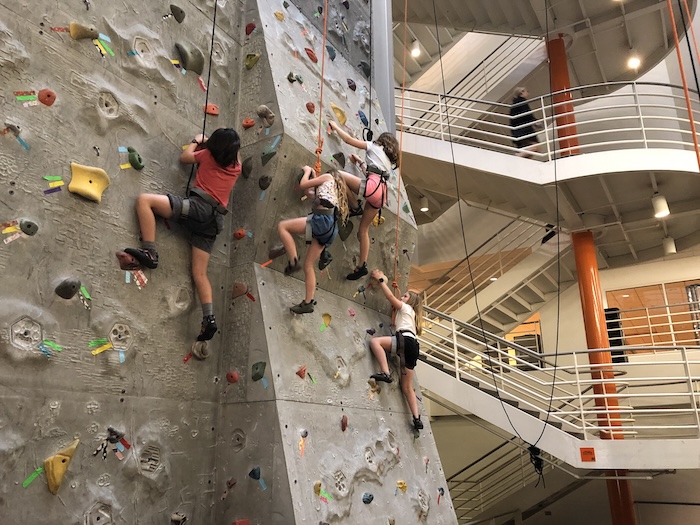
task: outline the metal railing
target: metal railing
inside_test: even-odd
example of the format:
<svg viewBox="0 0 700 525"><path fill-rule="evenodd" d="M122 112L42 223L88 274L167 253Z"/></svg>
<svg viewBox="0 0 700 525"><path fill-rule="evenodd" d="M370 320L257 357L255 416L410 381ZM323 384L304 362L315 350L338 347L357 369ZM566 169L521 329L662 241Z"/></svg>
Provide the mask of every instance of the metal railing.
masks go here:
<svg viewBox="0 0 700 525"><path fill-rule="evenodd" d="M577 87L528 100L535 123L541 130L527 134L519 139L536 138L536 151L530 152L533 159L545 161L572 154L636 148L665 148L693 150L694 146L683 88L676 85L646 82L614 82ZM404 117L401 123L401 90L397 87L395 94L397 108L397 129L405 132L511 154L519 152L512 142L513 129L509 115L511 105L493 101L406 89L404 104ZM692 91L691 100L692 113L696 128L700 128L700 104L697 91ZM553 102L555 98L572 97L564 102ZM574 123L562 124L567 117L573 117ZM563 138L577 141L578 145L567 144Z"/></svg>
<svg viewBox="0 0 700 525"><path fill-rule="evenodd" d="M630 346L602 350L624 350L628 355L628 361L605 364L591 364L588 355L601 350L586 350L541 354L426 307L423 334L420 339L424 360L456 378L493 393L502 399L516 401L521 409L538 413L549 422L585 440L600 438L601 432L610 432L638 439L700 437L700 414L698 407L700 392L700 346L667 346L659 354L648 353L648 347ZM613 384L617 387L614 393L597 393L589 387ZM618 398L619 406L607 407L607 398Z"/></svg>
<svg viewBox="0 0 700 525"><path fill-rule="evenodd" d="M611 346L630 345L650 347L648 351L657 352L654 347L672 345L700 345L700 304L692 302L655 306L618 311L619 319L607 319L608 334Z"/></svg>

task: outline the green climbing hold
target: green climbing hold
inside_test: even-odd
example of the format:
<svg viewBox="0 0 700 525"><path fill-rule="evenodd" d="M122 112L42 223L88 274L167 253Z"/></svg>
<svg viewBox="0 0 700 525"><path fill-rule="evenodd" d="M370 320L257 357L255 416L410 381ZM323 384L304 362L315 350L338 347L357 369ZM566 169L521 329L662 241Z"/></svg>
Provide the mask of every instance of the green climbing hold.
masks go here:
<svg viewBox="0 0 700 525"><path fill-rule="evenodd" d="M247 53L245 61L245 65L248 70L251 70L257 63L259 61L260 55L259 53Z"/></svg>
<svg viewBox="0 0 700 525"><path fill-rule="evenodd" d="M242 174L245 179L249 178L252 172L253 168L253 161L252 157L247 157L242 163Z"/></svg>
<svg viewBox="0 0 700 525"><path fill-rule="evenodd" d="M182 23L184 20L186 15L185 14L184 10L177 6L173 4L170 4L170 9L173 16L176 20L178 23Z"/></svg>
<svg viewBox="0 0 700 525"><path fill-rule="evenodd" d="M409 213L410 212L410 208L409 208L408 204L404 203L402 207L402 208L405 213Z"/></svg>
<svg viewBox="0 0 700 525"><path fill-rule="evenodd" d="M263 166L265 166L276 154L276 153L275 149L271 146L266 146L263 150L261 154L261 161Z"/></svg>
<svg viewBox="0 0 700 525"><path fill-rule="evenodd" d="M266 362L261 361L252 365L252 381L258 381L262 379L264 375L266 366Z"/></svg>
<svg viewBox="0 0 700 525"><path fill-rule="evenodd" d="M260 189L264 191L265 190L269 187L272 181L272 177L269 175L265 175L259 178L259 185Z"/></svg>
<svg viewBox="0 0 700 525"><path fill-rule="evenodd" d="M343 152L341 152L333 154L333 157L336 161L341 167L341 168L345 168L346 162L345 156Z"/></svg>
<svg viewBox="0 0 700 525"><path fill-rule="evenodd" d="M128 159L131 166L135 169L139 171L143 169L145 165L139 153L132 147L127 147L128 155Z"/></svg>
<svg viewBox="0 0 700 525"><path fill-rule="evenodd" d="M297 74L295 77L296 81L300 83L298 84L303 84L303 78L301 76Z"/></svg>
<svg viewBox="0 0 700 525"><path fill-rule="evenodd" d="M330 60L333 61L334 61L336 57L336 51L333 46L329 45L327 45L326 48L328 52Z"/></svg>
<svg viewBox="0 0 700 525"><path fill-rule="evenodd" d="M185 43L176 43L175 45L180 57L180 62L182 67L199 75L203 74L204 64L204 57L201 51L195 47Z"/></svg>
<svg viewBox="0 0 700 525"><path fill-rule="evenodd" d="M288 8L289 7L289 3L285 0L283 2L283 6L284 8Z"/></svg>
<svg viewBox="0 0 700 525"><path fill-rule="evenodd" d="M294 83L296 80L295 76L294 76L293 72L290 72L287 77L287 78L290 83Z"/></svg>

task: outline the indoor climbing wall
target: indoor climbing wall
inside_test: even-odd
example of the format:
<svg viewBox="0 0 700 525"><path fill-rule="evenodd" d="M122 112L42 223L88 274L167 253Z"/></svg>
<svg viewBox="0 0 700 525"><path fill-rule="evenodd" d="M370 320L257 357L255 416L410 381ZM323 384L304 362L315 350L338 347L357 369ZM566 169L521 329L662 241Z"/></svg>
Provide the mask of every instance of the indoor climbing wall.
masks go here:
<svg viewBox="0 0 700 525"><path fill-rule="evenodd" d="M377 389L366 381L377 370L366 344L371 335L390 334L387 302L369 280L345 281L358 253L355 217L330 249L335 261L319 275L316 312L296 317L288 309L303 298L303 273L284 277L285 256L269 261L268 250L278 242L276 225L279 219L306 215L310 205L295 188L301 166L315 163L320 128L324 169L342 166L354 151L327 130L331 118L357 137L370 124L376 136L387 128L370 83L369 5L363 0L330 1L324 14L323 1L217 0L192 0L179 3L27 0L0 0L0 105L3 115L0 143L0 264L4 279L0 301L0 465L0 515L9 523L86 523L90 525L183 523L250 524L457 523L428 421L419 436L414 434L398 382ZM140 272L120 271L113 251L138 244L138 229L133 204L140 192L183 194L190 172L177 161L182 149L202 128L206 108L206 131L235 126L242 138L243 175L234 189L224 230L217 241L209 268L220 332L208 345L208 358L192 357L191 347L202 317L189 274L189 247L176 224L158 221L159 268ZM397 173L391 180L384 225L372 227L369 266L382 268L404 290L416 236L415 222ZM326 47L322 46L324 17L328 27ZM215 11L214 45L210 49Z"/></svg>

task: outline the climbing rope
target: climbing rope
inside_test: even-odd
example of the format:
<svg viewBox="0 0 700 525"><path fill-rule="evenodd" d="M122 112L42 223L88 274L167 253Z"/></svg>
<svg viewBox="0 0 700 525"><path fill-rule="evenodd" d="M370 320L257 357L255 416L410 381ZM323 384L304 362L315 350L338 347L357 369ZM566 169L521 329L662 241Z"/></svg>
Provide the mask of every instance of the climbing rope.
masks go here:
<svg viewBox="0 0 700 525"><path fill-rule="evenodd" d="M319 102L319 118L317 142L317 147L315 152L317 156L315 167L316 176L321 174L321 157L323 149L322 126L323 104L323 95L325 80L325 63L326 51L327 29L328 5L328 0L324 0L324 6L323 10L324 16L324 25L322 47L321 74Z"/></svg>
<svg viewBox="0 0 700 525"><path fill-rule="evenodd" d="M206 109L208 105L211 74L213 58L215 34L218 1L214 0L214 7L210 46L209 61L205 94L204 115L201 135L205 135L207 117L207 113ZM195 164L193 164L191 168L186 190L186 195L189 194L190 187L195 168Z"/></svg>
<svg viewBox="0 0 700 525"><path fill-rule="evenodd" d="M369 83L369 92L370 100L368 114L368 125L363 130L363 140L370 142L373 138L373 133L371 129L372 123L372 83L373 61L373 34L372 36L373 28L373 9L372 0L370 0L369 7L370 12L369 41L369 64L370 68Z"/></svg>
<svg viewBox="0 0 700 525"><path fill-rule="evenodd" d="M681 13L681 18L686 37L687 46L695 81L695 86L697 91L700 91L700 84L698 80L698 74L696 69L695 60L694 60L690 45L690 41L688 29L689 29L692 36L695 52L695 56L700 61L700 53L699 51L692 22L688 27L686 23L686 19L683 15L683 11L681 7L681 0L678 0L679 10ZM685 8L685 12L688 20L691 21L692 19L687 0L682 0Z"/></svg>

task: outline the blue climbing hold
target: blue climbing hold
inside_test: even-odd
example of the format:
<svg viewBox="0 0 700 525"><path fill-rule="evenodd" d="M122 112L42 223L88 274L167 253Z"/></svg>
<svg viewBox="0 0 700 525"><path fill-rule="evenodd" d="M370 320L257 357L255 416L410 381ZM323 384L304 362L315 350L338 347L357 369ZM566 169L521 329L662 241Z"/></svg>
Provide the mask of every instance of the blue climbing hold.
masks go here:
<svg viewBox="0 0 700 525"><path fill-rule="evenodd" d="M365 114L362 110L358 110L358 115L360 119L364 126L369 126L369 122Z"/></svg>

